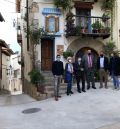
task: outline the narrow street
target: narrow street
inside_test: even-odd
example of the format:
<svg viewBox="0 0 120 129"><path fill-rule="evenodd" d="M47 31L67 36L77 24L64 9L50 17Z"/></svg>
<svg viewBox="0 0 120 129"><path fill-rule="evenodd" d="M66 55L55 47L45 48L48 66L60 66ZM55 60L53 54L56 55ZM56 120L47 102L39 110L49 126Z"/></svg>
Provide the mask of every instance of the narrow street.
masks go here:
<svg viewBox="0 0 120 129"><path fill-rule="evenodd" d="M109 83L109 87L108 89L102 88L104 89L99 89L99 84L97 84L97 90L91 89L85 93L80 94L75 91L74 90L75 93L71 96L62 95L62 98L57 102L52 98L42 101L36 101L25 95L11 96L6 96L6 101L1 95L0 100L0 105L1 103L0 110L0 129L120 129L120 125L118 123L120 120L120 89L119 91L113 90L112 83ZM31 112L36 109L38 109L35 114ZM25 112L26 109L31 109L30 112ZM115 123L114 128L109 127ZM107 124L108 128L103 126L106 126Z"/></svg>

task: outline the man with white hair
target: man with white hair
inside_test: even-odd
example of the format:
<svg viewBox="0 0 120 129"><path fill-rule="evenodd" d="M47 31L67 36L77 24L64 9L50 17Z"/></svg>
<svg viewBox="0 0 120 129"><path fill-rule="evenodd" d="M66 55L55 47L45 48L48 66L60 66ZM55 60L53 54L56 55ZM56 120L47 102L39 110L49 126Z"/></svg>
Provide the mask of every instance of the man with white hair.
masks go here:
<svg viewBox="0 0 120 129"><path fill-rule="evenodd" d="M65 66L65 76L67 83L67 95L69 95L73 94L72 89L72 82L73 74L73 70L72 57L68 57L67 60L68 61Z"/></svg>

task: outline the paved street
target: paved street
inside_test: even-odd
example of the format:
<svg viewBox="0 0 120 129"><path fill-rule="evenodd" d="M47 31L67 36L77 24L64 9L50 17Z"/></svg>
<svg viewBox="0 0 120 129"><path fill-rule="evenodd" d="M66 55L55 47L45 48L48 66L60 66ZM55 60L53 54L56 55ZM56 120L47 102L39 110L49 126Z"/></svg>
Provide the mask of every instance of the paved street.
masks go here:
<svg viewBox="0 0 120 129"><path fill-rule="evenodd" d="M4 104L6 103L1 101L2 98L0 97L0 129L120 129L119 123L120 121L120 91L116 91L112 89L112 84L109 84L109 89L96 89L98 90L91 89L85 93L80 94L76 92L74 95L70 96L63 95L61 99L57 102L53 100L53 98L47 99L49 100L39 101L35 101L34 99L27 97L24 94L23 97L19 96L15 97L15 95L12 103L6 104ZM23 114L22 111L29 108L39 108L42 110L38 112L30 114ZM113 124L117 124L112 127L109 127ZM105 127L107 124L109 128ZM99 87L99 84L97 84L97 87Z"/></svg>

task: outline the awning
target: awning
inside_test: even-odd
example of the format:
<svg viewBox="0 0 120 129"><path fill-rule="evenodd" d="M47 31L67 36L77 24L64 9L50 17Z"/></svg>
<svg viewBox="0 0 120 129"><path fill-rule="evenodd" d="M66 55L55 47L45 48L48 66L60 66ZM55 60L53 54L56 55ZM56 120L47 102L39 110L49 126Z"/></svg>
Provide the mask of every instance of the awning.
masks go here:
<svg viewBox="0 0 120 129"><path fill-rule="evenodd" d="M1 13L0 14L0 22L1 22L5 21Z"/></svg>
<svg viewBox="0 0 120 129"><path fill-rule="evenodd" d="M3 53L7 56L9 56L13 54L14 54L14 53L5 42L5 41L0 39L0 45L2 52Z"/></svg>
<svg viewBox="0 0 120 129"><path fill-rule="evenodd" d="M56 8L44 8L42 12L42 14L46 15L50 14L61 15L62 13L60 9Z"/></svg>

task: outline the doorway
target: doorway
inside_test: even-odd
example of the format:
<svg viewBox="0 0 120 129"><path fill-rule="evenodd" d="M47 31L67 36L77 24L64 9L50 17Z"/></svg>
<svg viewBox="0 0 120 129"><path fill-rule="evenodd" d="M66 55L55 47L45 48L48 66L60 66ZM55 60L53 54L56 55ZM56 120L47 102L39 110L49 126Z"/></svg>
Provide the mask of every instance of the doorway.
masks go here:
<svg viewBox="0 0 120 129"><path fill-rule="evenodd" d="M80 49L76 54L75 59L78 59L76 58L81 57L82 58L84 54L86 54L89 49L90 49L95 58L97 59L98 55L97 51L96 51L93 49L89 47L84 47Z"/></svg>
<svg viewBox="0 0 120 129"><path fill-rule="evenodd" d="M42 39L41 44L41 70L44 71L51 71L52 67L53 57L54 52L53 54L54 49L53 51L54 44L54 40L50 39Z"/></svg>

